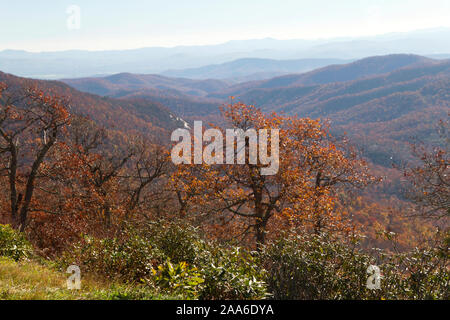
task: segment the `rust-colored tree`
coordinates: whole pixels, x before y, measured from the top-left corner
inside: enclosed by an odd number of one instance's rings
[[[449,127],[449,119],[441,121],[439,126],[440,144],[430,148],[422,143],[414,144],[412,146],[413,155],[419,160],[420,164],[414,167],[405,170],[405,176],[413,184],[413,189],[409,194],[410,199],[418,205],[419,215],[425,218],[430,218],[434,220],[447,219],[450,217],[450,165],[449,150],[450,146]]]
[[[274,113],[265,116],[257,107],[236,103],[224,107],[222,112],[230,128],[241,129],[243,133],[250,129],[270,131],[274,129],[279,129],[279,143],[278,171],[272,175],[264,175],[261,169],[269,167],[259,156],[257,162],[251,163],[249,159],[252,147],[249,136],[245,138],[245,164],[204,165],[182,164],[172,178],[172,182],[184,209],[190,204],[193,215],[209,213],[210,221],[233,222],[235,226],[242,226],[240,235],[244,238],[252,235],[258,248],[265,243],[268,232],[271,228],[270,223],[282,219],[291,227],[307,226],[312,232],[319,232],[324,229],[345,230],[346,224],[339,212],[334,212],[335,192],[338,187],[346,185],[362,186],[373,180],[367,173],[366,165],[345,141],[338,142],[330,136],[327,125],[317,120],[280,116]],[[272,141],[273,137],[268,134],[266,154],[272,156],[275,151]],[[238,140],[234,140],[234,160],[238,157]],[[224,157],[231,151],[226,150]]]
[[[165,149],[141,136],[134,135],[126,136],[121,133],[98,126],[93,120],[73,114],[71,123],[63,140],[49,154],[49,159],[40,168],[40,186],[36,192],[36,207],[33,213],[33,223],[30,227],[29,234],[37,246],[43,248],[51,248],[52,253],[59,252],[78,239],[81,234],[89,234],[101,237],[112,236],[121,230],[124,222],[135,219],[138,214],[150,215],[150,211],[161,202],[158,196],[165,191],[157,187],[166,172],[169,159]]]
[[[53,96],[35,88],[22,89],[12,92],[8,91],[6,85],[0,85],[0,144],[1,170],[3,174],[7,176],[9,190],[9,208],[14,225],[22,231],[26,228],[28,221],[28,215],[31,209],[35,189],[40,169],[50,151],[56,144],[64,128],[69,122],[70,118],[68,110],[69,102],[63,97]]]

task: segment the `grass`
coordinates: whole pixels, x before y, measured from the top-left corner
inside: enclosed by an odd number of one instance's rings
[[[81,290],[71,290],[67,289],[67,279],[69,275],[58,271],[50,266],[31,260],[25,260],[18,262],[6,257],[0,257],[0,300],[115,300],[122,299],[145,300],[176,299],[177,297],[166,296],[155,289],[141,285],[132,284],[110,283],[89,277],[82,277]]]

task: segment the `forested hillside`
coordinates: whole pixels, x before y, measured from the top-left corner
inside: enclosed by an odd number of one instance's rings
[[[139,99],[124,99],[118,100],[81,92],[59,81],[53,81],[37,80],[18,77],[13,75],[0,72],[0,81],[6,84],[11,92],[19,92],[26,87],[39,88],[45,92],[49,92],[53,94],[67,97],[70,101],[70,111],[76,114],[88,117],[95,121],[99,125],[107,127],[110,129],[114,128],[126,131],[136,131],[151,135],[155,135],[158,131],[174,129],[178,127],[184,127],[184,122],[180,120],[165,106],[155,101]]]
[[[413,55],[390,55],[363,59],[349,64],[331,66],[306,73],[279,77],[268,80],[230,85],[213,80],[191,81],[190,90],[186,89],[186,84],[178,79],[173,79],[170,87],[136,79],[153,79],[154,76],[140,76],[126,75],[127,80],[122,82],[116,79],[122,79],[125,75],[119,75],[108,78],[64,80],[68,84],[80,90],[120,98],[134,97],[148,99],[162,103],[188,121],[203,119],[214,122],[219,116],[217,107],[229,101],[229,97],[233,96],[238,101],[254,105],[267,112],[274,111],[290,114],[331,120],[332,128],[336,134],[348,133],[352,138],[373,162],[387,167],[408,159],[409,149],[407,142],[414,138],[431,140],[436,140],[434,124],[440,119],[445,118],[450,110],[449,100],[450,62],[435,60]],[[198,88],[202,89],[202,94],[197,93]]]
[[[351,64],[285,78],[320,82],[306,84],[274,80],[269,87],[251,81],[235,92],[235,87],[221,81],[175,79],[121,74],[105,78],[66,80],[77,88],[94,93],[81,92],[59,81],[31,80],[0,72],[0,185],[4,191],[0,196],[0,229],[1,270],[16,270],[36,283],[34,290],[27,287],[27,295],[53,297],[38,277],[30,277],[28,268],[40,269],[59,282],[59,272],[74,263],[91,277],[99,277],[108,284],[93,282],[91,291],[80,292],[79,298],[111,298],[125,296],[135,299],[169,297],[195,299],[447,299],[448,257],[448,164],[449,61],[434,62],[415,56],[391,57],[364,59]],[[227,127],[242,129],[278,129],[280,133],[278,171],[268,177],[259,170],[268,166],[260,161],[241,165],[173,163],[169,135],[177,128],[192,129],[184,120],[209,120],[223,136]],[[383,288],[374,292],[365,286],[368,266],[375,263],[383,269]],[[25,259],[52,261],[53,271],[31,264],[19,265]],[[16,285],[0,279],[6,298],[17,296]],[[329,84],[317,75],[330,73]],[[75,297],[64,292],[66,298]]]

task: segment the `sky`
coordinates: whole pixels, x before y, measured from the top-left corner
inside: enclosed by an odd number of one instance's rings
[[[37,1],[25,0],[0,0],[0,50],[11,49],[33,51],[58,51],[75,49],[90,50],[114,50],[139,48],[143,47],[216,44],[234,40],[270,38],[281,39],[325,39],[339,37],[357,37],[441,27],[450,27],[450,0],[271,0],[127,0],[123,1],[91,0],[41,0]]]

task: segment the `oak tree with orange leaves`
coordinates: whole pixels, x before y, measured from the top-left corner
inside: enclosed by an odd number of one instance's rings
[[[32,202],[39,171],[48,153],[55,145],[64,128],[70,122],[70,116],[68,111],[69,103],[64,97],[55,96],[34,88],[21,89],[11,92],[4,83],[0,88],[0,159],[1,163],[0,172],[8,178],[10,215],[15,225],[22,231],[26,228],[28,216]]]
[[[180,201],[180,207],[185,211],[188,206],[193,214],[205,215],[224,222],[240,221],[241,230],[240,234],[243,238],[252,235],[258,249],[265,243],[270,224],[275,218],[284,219],[290,228],[307,226],[312,232],[319,232],[325,229],[344,230],[346,225],[340,214],[334,211],[335,192],[339,186],[350,185],[361,187],[374,180],[368,173],[367,165],[348,144],[345,140],[339,142],[331,136],[327,123],[307,118],[281,116],[274,113],[267,115],[254,106],[237,103],[232,103],[222,108],[222,113],[229,128],[246,130],[279,129],[279,171],[273,175],[263,175],[261,169],[268,166],[259,158],[253,165],[249,160],[250,146],[248,137],[245,144],[245,164],[219,164],[207,165],[181,164],[172,177],[172,183]],[[272,154],[272,146],[269,135],[267,153]],[[238,153],[236,139],[233,151],[236,159]]]

